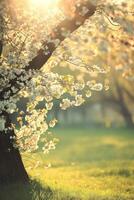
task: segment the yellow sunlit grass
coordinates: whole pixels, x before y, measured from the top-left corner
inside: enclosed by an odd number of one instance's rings
[[[133,141],[133,135],[131,130],[124,130],[106,129],[86,130],[70,129],[62,130],[56,129],[57,135],[61,140],[55,152],[53,152],[48,155],[44,155],[41,153],[33,154],[33,157],[24,155],[23,157],[28,171],[32,178],[36,179],[40,181],[44,188],[47,184],[53,192],[53,197],[51,200],[69,199],[86,200],[105,200],[103,199],[112,200],[131,200],[133,196],[134,188],[133,189],[134,167],[133,169],[134,163],[133,159],[134,151],[132,151]],[[35,168],[37,160],[41,162],[39,166]]]

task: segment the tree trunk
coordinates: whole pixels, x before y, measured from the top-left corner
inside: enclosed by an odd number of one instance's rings
[[[131,112],[126,104],[124,97],[123,89],[122,88],[119,84],[117,77],[115,81],[118,97],[118,101],[120,106],[120,110],[123,116],[126,123],[127,127],[133,127],[134,125]]]
[[[24,167],[19,150],[15,147],[14,148],[15,140],[15,134],[13,128],[11,127],[11,123],[10,118],[8,113],[4,112],[1,113],[0,117],[4,117],[5,121],[6,119],[6,123],[5,125],[7,129],[8,127],[7,133],[4,129],[4,131],[0,131],[0,184],[6,184],[18,182],[22,182],[25,183],[29,181],[29,178],[27,173]]]
[[[133,127],[134,125],[131,113],[130,112],[126,106],[126,104],[125,106],[123,102],[118,102],[120,103],[120,107],[122,115],[123,116],[126,123],[127,127]]]

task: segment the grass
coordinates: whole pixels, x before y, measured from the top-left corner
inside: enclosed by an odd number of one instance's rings
[[[48,155],[45,155],[40,152],[35,154],[24,154],[23,157],[27,170],[33,180],[37,180],[38,182],[33,181],[30,188],[25,185],[24,193],[31,190],[32,196],[25,195],[21,195],[23,200],[28,200],[32,199],[41,200],[134,200],[134,135],[133,130],[125,129],[77,129],[70,128],[66,129],[56,129],[55,132],[57,137],[61,140],[57,147],[57,149]],[[21,198],[16,197],[10,199],[17,200],[21,200]],[[36,164],[38,160],[40,163],[37,168]],[[2,200],[9,200],[5,198],[1,199]],[[20,191],[18,190],[17,194],[19,195]],[[21,186],[21,193],[23,187]]]

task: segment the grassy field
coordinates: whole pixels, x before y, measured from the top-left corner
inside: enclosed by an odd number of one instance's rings
[[[38,200],[134,200],[134,135],[133,130],[123,129],[71,129],[55,129],[56,135],[61,140],[57,147],[57,149],[48,155],[44,155],[41,153],[29,155],[25,154],[23,158],[28,171],[33,180],[37,180],[38,182],[33,181],[30,187],[26,187],[19,186],[16,195],[12,200],[21,200],[20,196],[25,200],[35,199]],[[12,186],[12,194],[16,186]],[[25,194],[30,190],[29,196]],[[35,166],[38,160],[39,166]],[[5,197],[1,200],[6,200],[6,195]]]

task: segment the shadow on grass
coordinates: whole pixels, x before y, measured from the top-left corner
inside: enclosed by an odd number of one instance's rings
[[[28,184],[19,184],[21,183],[5,186],[1,186],[0,189],[0,200],[49,200],[53,199],[53,193],[50,187],[42,187],[40,183],[34,180],[35,181],[32,181]]]
[[[21,183],[15,184],[4,186],[0,186],[0,200],[81,200],[81,199],[74,197],[64,193],[61,191],[55,191],[53,190],[48,186],[45,187],[40,184],[40,183],[35,180],[34,180],[27,184],[19,184]]]
[[[34,180],[35,181],[32,181],[28,184],[17,184],[5,186],[1,186],[0,189],[0,200],[82,200],[81,198],[74,196],[72,196],[68,194],[61,191],[57,191],[51,190],[51,188],[47,186],[45,187],[44,187],[38,182]],[[126,200],[126,199],[119,197],[102,197],[94,195],[90,194],[92,195],[86,200]]]

